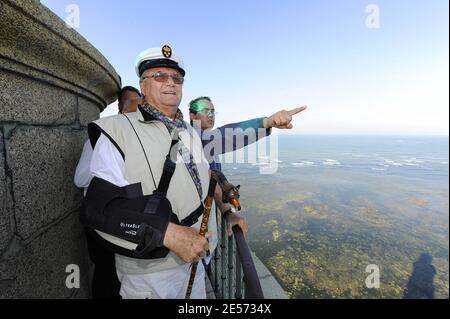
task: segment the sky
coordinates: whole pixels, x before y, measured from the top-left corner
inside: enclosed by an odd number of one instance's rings
[[[294,128],[285,133],[318,134],[348,134],[449,135],[449,0],[315,0],[241,1],[231,0],[150,1],[146,0],[111,1],[104,0],[40,0],[65,21],[76,22],[71,5],[76,5],[79,12],[79,25],[74,28],[104,55],[122,78],[122,85],[139,87],[133,64],[138,53],[148,48],[168,44],[184,61],[186,76],[180,108],[187,118],[189,101],[199,96],[211,96],[218,114],[215,121],[217,125],[263,116],[269,116],[277,111],[307,104],[308,109],[294,117]],[[117,101],[103,111],[101,117],[117,113]]]

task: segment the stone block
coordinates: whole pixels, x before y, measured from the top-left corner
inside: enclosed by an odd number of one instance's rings
[[[85,137],[85,131],[77,131],[66,128],[26,127],[20,126],[12,132],[7,144],[8,163],[12,173],[12,185],[15,201],[15,217],[17,225],[17,232],[20,237],[25,239],[62,216],[78,208],[82,199],[82,192],[75,187],[73,180],[74,172],[80,156]]]
[[[86,298],[89,294],[89,260],[83,228],[79,222],[78,213],[72,213],[53,227],[44,232],[26,245],[19,242],[13,242],[17,247],[10,247],[11,253],[6,253],[0,261],[0,299],[9,298],[42,298],[49,299],[72,298]],[[66,285],[66,278],[71,274],[66,271],[66,267],[72,264],[78,266],[80,271],[80,288],[69,289]]]
[[[75,122],[76,114],[76,97],[69,92],[38,81],[32,77],[28,78],[8,72],[0,72],[0,121],[8,121],[21,122],[29,124],[40,124],[51,125],[70,124]]]
[[[100,111],[98,107],[94,103],[80,97],[78,99],[79,111],[78,109],[79,115],[79,119],[81,126],[82,126],[86,127],[89,123],[100,118]]]

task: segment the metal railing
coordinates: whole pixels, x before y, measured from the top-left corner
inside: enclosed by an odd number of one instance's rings
[[[217,299],[264,299],[264,297],[250,250],[240,227],[236,225],[233,228],[233,236],[228,237],[227,232],[227,222],[222,218],[218,218],[219,225],[218,229],[219,233],[218,235],[219,241],[208,269],[208,275]],[[216,213],[222,215],[217,210]]]

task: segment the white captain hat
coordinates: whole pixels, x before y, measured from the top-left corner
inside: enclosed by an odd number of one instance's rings
[[[141,52],[137,57],[135,62],[135,66],[136,74],[140,77],[144,71],[151,68],[160,67],[165,67],[172,68],[178,70],[184,77],[185,73],[184,66],[182,59],[172,53],[172,49],[167,45],[160,47],[150,48]]]

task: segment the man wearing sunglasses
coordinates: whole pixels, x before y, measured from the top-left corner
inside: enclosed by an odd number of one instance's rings
[[[190,124],[199,130],[202,137],[202,143],[204,147],[213,141],[208,137],[218,137],[224,144],[231,142],[226,139],[225,129],[234,129],[242,127],[252,128],[255,132],[262,127],[262,119],[257,119],[244,122],[230,124],[218,128],[216,134],[213,132],[208,136],[203,132],[212,130],[215,123],[215,117],[217,113],[210,97],[203,96],[192,100],[189,105]],[[245,234],[248,230],[248,226],[246,220],[239,214],[232,211],[231,204],[223,203],[222,198],[222,191],[217,184],[214,197],[216,206],[227,220],[227,232],[230,237],[232,234],[232,227],[238,224]],[[221,165],[218,159],[217,155],[221,154],[225,152],[225,146],[212,154],[206,154],[213,156],[209,160],[211,169],[217,170],[221,171]],[[270,135],[272,130],[268,129],[261,134],[254,134],[255,138],[251,140],[245,139],[242,147],[257,141],[260,138]],[[228,150],[233,151],[238,149],[236,142],[231,140],[232,147]]]
[[[222,126],[213,130],[217,113],[210,97],[202,96],[192,100],[189,104],[190,123],[197,129],[199,129],[202,139],[202,143],[207,150],[206,155],[210,163],[210,168],[221,171],[221,164],[219,160],[218,155],[228,152],[237,150],[255,142],[262,138],[271,135],[271,127],[284,128],[292,128],[290,121],[293,115],[304,110],[306,107],[297,108],[291,111],[280,111],[267,118],[265,117],[257,118],[241,122],[233,123]],[[239,214],[233,212],[231,205],[222,203],[222,193],[220,187],[216,187],[215,203],[228,222],[227,232],[231,237],[232,233],[232,227],[236,224],[240,226],[245,234],[248,230],[248,226],[244,218]],[[227,134],[226,130],[231,130],[234,134]]]
[[[169,46],[147,49],[138,55],[135,66],[144,100],[135,113],[124,114],[100,119],[89,124],[88,130],[91,143],[94,147],[91,168],[94,178],[89,187],[81,214],[82,223],[93,229],[97,236],[105,246],[116,250],[116,269],[121,284],[120,295],[124,298],[184,298],[189,279],[191,263],[206,256],[208,250],[213,251],[217,242],[210,233],[204,238],[198,234],[203,208],[203,202],[207,195],[209,182],[209,167],[200,138],[190,125],[183,120],[183,115],[179,109],[185,72],[182,59],[173,54]],[[190,298],[206,298],[204,267],[198,267]],[[216,218],[209,218],[208,230],[217,234]],[[290,124],[290,119],[284,119],[284,125]]]
[[[144,50],[136,59],[136,72],[139,77],[143,102],[136,112],[103,118],[89,124],[88,130],[91,143],[94,147],[91,164],[91,170],[94,178],[89,187],[81,217],[83,223],[92,229],[100,243],[117,251],[115,259],[118,277],[121,283],[120,294],[122,298],[184,298],[189,277],[190,263],[205,256],[209,248],[207,239],[198,234],[202,204],[207,194],[209,179],[209,166],[203,153],[201,141],[189,125],[178,108],[182,97],[182,88],[185,72],[182,60],[173,53],[169,46]],[[198,266],[197,277],[192,292],[192,298],[205,298],[204,268]],[[163,197],[154,209],[147,205],[139,206],[139,199],[154,195],[156,190],[159,197]],[[170,210],[161,215],[158,208],[169,200]],[[139,214],[146,223],[127,219],[127,215],[135,218]],[[215,219],[210,219],[209,229],[216,229]],[[97,210],[93,221],[89,214]],[[109,198],[115,194],[121,198]],[[176,165],[171,167],[170,161]]]

